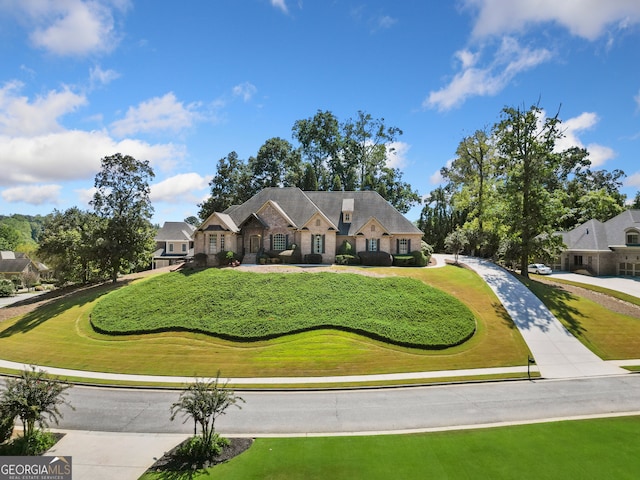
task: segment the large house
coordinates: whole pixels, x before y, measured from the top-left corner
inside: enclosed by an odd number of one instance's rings
[[[345,240],[351,244],[354,252],[369,251],[380,251],[392,254],[406,254],[421,247],[422,232],[377,193],[372,191],[304,191],[294,187],[281,188],[266,188],[241,205],[235,205],[224,211],[212,213],[194,233],[194,255],[205,254],[207,265],[216,265],[218,261],[216,255],[219,251],[231,251],[242,257],[242,263],[256,263],[257,254],[262,251],[281,252],[295,245],[299,248],[302,260],[309,254],[321,255],[322,263],[333,263],[339,248]]]
[[[0,278],[4,278],[16,281],[22,284],[24,275],[32,275],[36,281],[50,277],[50,269],[42,263],[32,261],[25,253],[9,251],[0,251]]]
[[[627,210],[605,222],[601,222],[597,220],[590,220],[568,232],[561,232],[563,241],[567,248],[561,255],[558,264],[553,267],[558,270],[571,271],[584,269],[595,275],[616,275],[640,277],[640,210]]]
[[[193,258],[193,240],[192,236],[196,227],[185,222],[165,222],[162,227],[158,230],[155,237],[156,249],[153,255],[152,269],[160,268],[181,263],[190,258]]]

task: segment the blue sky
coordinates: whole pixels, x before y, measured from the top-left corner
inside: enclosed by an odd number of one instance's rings
[[[101,157],[119,152],[150,161],[156,174],[151,191],[156,223],[197,214],[218,160],[234,149],[243,160],[256,153],[266,139],[278,136],[293,142],[290,131],[296,120],[311,117],[319,110],[331,110],[342,122],[362,110],[403,131],[388,162],[404,171],[404,179],[425,196],[440,183],[439,169],[453,159],[459,140],[478,129],[492,127],[504,106],[529,106],[538,102],[551,116],[559,110],[566,136],[559,147],[584,146],[590,151],[594,168],[623,170],[627,174],[623,191],[631,198],[640,188],[640,73],[640,3],[636,0],[467,0],[452,1],[248,0],[86,0],[0,0],[0,213],[45,214],[75,206],[87,209]],[[418,218],[421,206],[407,214],[412,221]]]

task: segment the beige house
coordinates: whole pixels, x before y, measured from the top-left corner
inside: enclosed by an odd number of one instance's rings
[[[24,275],[32,275],[38,281],[49,278],[51,274],[50,269],[45,265],[39,262],[32,261],[25,253],[9,251],[0,251],[0,278],[15,280],[21,283]]]
[[[193,235],[195,227],[185,222],[165,222],[156,234],[155,239],[156,245],[156,249],[153,255],[152,265],[152,269],[160,268],[184,262],[185,260],[193,257]]]
[[[421,247],[422,232],[377,193],[372,191],[334,192],[304,191],[294,187],[265,189],[241,205],[232,206],[223,212],[214,212],[194,233],[194,255],[205,254],[207,265],[218,265],[216,254],[221,251],[231,251],[242,257],[242,263],[256,263],[257,254],[264,251],[280,252],[288,249],[294,244],[299,248],[302,260],[309,254],[320,254],[323,263],[333,263],[339,248],[345,240],[351,244],[354,252],[367,251],[380,251],[392,254],[407,254]]]
[[[611,276],[616,275],[640,277],[640,210],[626,210],[615,217],[605,222],[590,220],[568,232],[559,232],[567,248],[553,267],[555,270],[572,271],[584,269],[597,276]]]

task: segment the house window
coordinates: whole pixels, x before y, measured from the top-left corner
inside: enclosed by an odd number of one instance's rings
[[[626,243],[629,244],[635,245],[640,243],[639,240],[639,236],[637,232],[628,232],[626,236],[627,240]]]
[[[399,239],[398,246],[398,254],[402,255],[410,253],[409,252],[409,243],[408,239]]]
[[[188,252],[187,251],[187,246],[186,244],[182,244],[181,247],[181,251],[184,253]]]
[[[215,235],[210,235],[209,238],[209,252],[210,254],[214,254],[218,252],[217,247],[217,236]]]
[[[318,227],[321,226],[321,221],[320,219],[316,219],[315,225]]]
[[[378,239],[372,238],[368,240],[368,251],[374,252],[378,250]]]
[[[580,255],[575,255],[574,258],[574,266],[582,266],[583,264],[583,257]]]
[[[286,236],[283,234],[275,234],[273,237],[273,242],[272,249],[278,251],[285,250],[286,248]]]
[[[171,242],[169,245],[169,252],[173,252],[174,250],[174,246]]]
[[[348,212],[344,212],[343,215],[343,220],[345,223],[349,223],[351,222],[350,213]]]
[[[222,234],[220,236],[220,250],[223,251],[225,250],[225,236],[226,235]]]
[[[314,236],[313,249],[313,253],[319,254],[323,253],[323,236],[321,235],[316,235]]]

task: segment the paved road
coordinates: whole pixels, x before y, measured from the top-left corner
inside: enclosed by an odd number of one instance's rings
[[[241,410],[232,408],[218,420],[218,428],[227,435],[239,434],[259,436],[419,431],[444,427],[478,425],[505,422],[523,422],[541,419],[640,411],[640,374],[565,380],[543,380],[345,391],[297,392],[238,392],[246,401]],[[65,407],[60,428],[112,432],[189,433],[193,427],[191,422],[169,421],[170,404],[177,399],[179,393],[171,391],[75,387],[69,391],[69,400],[76,408],[75,412]]]

